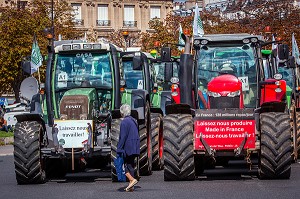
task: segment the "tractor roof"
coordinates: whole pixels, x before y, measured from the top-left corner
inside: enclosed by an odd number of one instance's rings
[[[199,37],[195,37],[195,39],[212,41],[216,42],[221,41],[242,41],[243,39],[256,37],[259,40],[263,40],[263,37],[259,35],[253,35],[246,33],[241,33],[237,34],[212,34],[204,35],[203,37],[197,36]]]
[[[104,50],[109,51],[111,50],[110,47],[110,43],[104,42],[86,42],[79,40],[68,40],[64,41],[58,41],[61,43],[55,43],[55,51],[56,53],[60,52],[64,52],[69,51],[67,52],[76,51],[82,51]],[[111,44],[112,45],[116,47],[117,51],[122,51],[122,49],[118,47],[113,44]]]

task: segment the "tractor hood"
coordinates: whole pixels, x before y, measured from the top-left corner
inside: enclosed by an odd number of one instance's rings
[[[220,96],[225,96],[230,92],[234,92],[240,90],[241,90],[242,86],[241,80],[240,82],[239,79],[233,75],[227,74],[223,75],[221,75],[212,79],[208,84],[208,91],[218,93],[222,95]]]
[[[91,114],[94,102],[97,98],[96,89],[92,88],[74,88],[76,89],[72,89],[65,92],[60,103],[60,118],[63,119],[91,119]]]

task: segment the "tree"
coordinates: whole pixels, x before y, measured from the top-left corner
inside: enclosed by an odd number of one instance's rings
[[[299,26],[300,8],[295,6],[292,0],[275,0],[271,1],[231,1],[225,11],[220,11],[219,9],[207,10],[203,10],[200,14],[203,24],[205,34],[245,33],[263,35],[266,39],[271,40],[272,34],[283,39],[285,43],[291,44],[291,36],[294,31],[298,45],[300,42],[300,30]],[[183,17],[172,15],[171,12],[163,22],[155,19],[149,22],[149,26],[152,32],[144,33],[142,35],[142,46],[144,51],[150,51],[156,48],[154,45],[154,41],[159,41],[162,45],[166,45],[166,43],[178,43],[179,24],[182,24],[183,29],[188,28],[192,33],[192,25],[193,17]],[[180,54],[176,47],[177,46],[172,46],[172,55],[176,55]],[[272,29],[272,33],[267,33],[263,30],[266,26],[270,26]]]
[[[44,30],[51,27],[51,6],[49,5],[49,1],[39,0],[34,0],[27,6],[20,6],[13,3],[12,1],[5,7],[0,7],[0,60],[1,65],[0,70],[0,86],[0,94],[5,92],[12,91],[14,92],[16,100],[19,101],[19,91],[22,80],[25,78],[21,69],[21,62],[26,56],[30,56],[33,40],[33,36],[35,33],[42,55],[46,55],[47,53],[46,47],[49,43],[45,36]],[[60,33],[66,38],[73,38],[75,34],[73,21],[72,8],[64,1],[54,1],[54,13],[55,11],[54,24],[56,39]],[[43,78],[44,76],[45,66],[39,68]]]

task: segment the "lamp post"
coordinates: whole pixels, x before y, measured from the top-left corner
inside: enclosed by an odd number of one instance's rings
[[[122,34],[124,38],[125,42],[125,51],[127,51],[127,42],[129,41],[127,41],[129,34],[129,32],[127,31],[123,31]]]

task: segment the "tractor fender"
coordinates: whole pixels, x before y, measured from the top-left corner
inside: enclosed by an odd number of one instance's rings
[[[162,110],[160,109],[162,108],[157,108],[151,107],[150,110],[151,113],[158,113],[162,115],[164,115]]]
[[[116,109],[111,111],[112,117],[112,119],[118,119],[122,117],[120,111],[120,109]],[[138,112],[135,110],[131,110],[131,116],[137,120],[138,118]]]
[[[33,113],[23,113],[25,114],[21,114],[15,115],[16,118],[18,123],[20,123],[26,121],[35,121],[39,123],[40,123],[43,128],[43,132],[46,132],[46,125],[42,115],[41,114]],[[42,137],[43,137],[43,135],[39,135]]]
[[[146,90],[140,89],[133,89],[131,93],[131,104],[132,110],[136,110],[138,113],[138,119],[145,119],[145,109],[147,101],[149,102],[150,100],[149,94]]]
[[[169,114],[189,114],[193,116],[195,115],[195,111],[192,109],[191,109],[190,105],[186,104],[170,104],[172,105],[167,105],[166,108],[166,112],[167,116]]]

